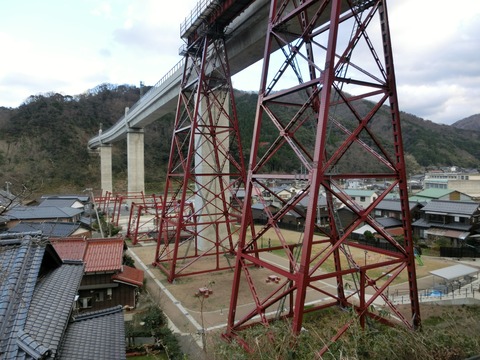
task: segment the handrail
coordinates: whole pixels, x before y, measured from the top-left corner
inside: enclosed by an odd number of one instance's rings
[[[160,86],[164,84],[170,77],[182,67],[183,67],[185,60],[183,57],[177,64],[175,64],[173,68],[172,68],[146,93],[129,109],[129,113],[130,112],[140,105],[140,104],[145,102],[154,95],[156,89],[160,88]],[[119,123],[122,119],[122,117],[119,121]]]
[[[180,33],[181,37],[186,33],[187,29],[189,29],[200,16],[200,14],[202,14],[204,10],[206,10],[209,5],[216,0],[202,0],[198,1],[196,6],[191,10],[190,14],[186,16],[184,22],[180,24]]]
[[[88,142],[89,148],[97,142],[102,143],[102,138],[108,137],[108,133],[116,133],[121,127],[125,126],[125,118],[129,116],[132,112],[134,110],[145,103],[156,95],[158,89],[170,79],[178,70],[184,66],[185,59],[183,58],[173,66],[159,81],[135,103],[131,106],[126,114],[122,115],[116,123],[108,130],[104,133],[100,132],[98,136],[93,138]]]

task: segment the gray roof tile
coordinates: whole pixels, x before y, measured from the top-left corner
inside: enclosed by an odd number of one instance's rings
[[[125,348],[125,337],[123,312],[121,306],[116,307],[94,312],[84,313],[74,318],[74,320],[69,326],[66,332],[64,341],[58,353],[58,359],[73,360],[93,359],[114,360],[119,360],[126,359]]]
[[[46,238],[40,236],[36,237],[26,236],[22,239],[0,239],[0,275],[5,278],[0,281],[0,359],[33,359],[54,357],[66,328],[83,273],[83,264],[78,262],[62,264],[55,251]]]
[[[70,208],[68,207],[64,208],[60,208],[51,206],[35,207],[22,207],[18,206],[13,208],[6,212],[3,216],[13,220],[24,220],[47,219],[57,219],[72,218],[77,215],[81,214],[84,210]]]
[[[41,231],[42,234],[49,237],[67,237],[74,233],[80,226],[80,224],[64,222],[55,222],[21,222],[9,229],[8,232],[13,233],[21,233],[35,231]]]
[[[422,210],[423,212],[427,213],[431,212],[436,213],[442,213],[450,215],[472,215],[479,211],[479,204],[474,202],[454,201],[431,200]]]

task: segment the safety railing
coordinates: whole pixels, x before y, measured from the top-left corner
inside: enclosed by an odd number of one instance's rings
[[[218,2],[218,0],[202,0],[198,1],[196,6],[192,9],[190,13],[180,25],[180,35],[183,36],[187,31],[195,22],[206,9],[214,2]]]

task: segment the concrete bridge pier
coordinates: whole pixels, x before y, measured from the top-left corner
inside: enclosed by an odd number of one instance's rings
[[[112,145],[108,144],[102,144],[99,148],[100,159],[101,175],[101,186],[102,194],[108,192],[112,193],[113,189],[112,172]]]
[[[144,192],[144,129],[137,129],[129,128],[127,135],[127,152],[128,174],[128,192]]]
[[[196,214],[198,219],[197,230],[200,235],[197,239],[197,246],[199,250],[206,251],[210,249],[215,238],[219,242],[228,237],[229,220],[226,216],[226,207],[225,203],[231,201],[228,190],[230,179],[230,164],[228,154],[230,145],[229,140],[230,132],[221,129],[228,129],[230,125],[228,116],[230,103],[227,92],[217,92],[216,97],[224,101],[222,110],[211,105],[209,108],[206,98],[202,99],[200,106],[199,127],[200,129],[215,128],[216,130],[214,135],[204,130],[195,133],[195,152],[194,156],[196,183],[196,194],[194,200]]]

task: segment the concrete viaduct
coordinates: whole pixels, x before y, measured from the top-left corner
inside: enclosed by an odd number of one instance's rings
[[[183,59],[159,80],[155,86],[130,108],[125,108],[125,115],[114,125],[106,131],[99,131],[98,135],[90,139],[88,143],[89,149],[99,149],[101,161],[101,187],[103,192],[113,192],[112,169],[112,146],[115,142],[127,138],[128,165],[128,192],[139,192],[144,191],[144,128],[165,115],[174,112],[176,107],[183,70]],[[231,75],[238,73],[250,65],[263,58],[264,47],[270,0],[256,0],[232,21],[226,32],[226,42],[230,65]],[[219,1],[214,0],[200,2],[181,26],[181,38],[186,37],[191,30],[201,24],[202,17],[214,8]]]

